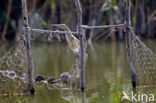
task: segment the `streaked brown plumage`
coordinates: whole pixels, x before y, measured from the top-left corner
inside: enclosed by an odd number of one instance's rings
[[[79,55],[80,47],[80,41],[72,34],[70,29],[69,29],[67,25],[63,24],[56,24],[52,25],[55,26],[68,32],[70,32],[65,34],[67,42],[69,47],[73,52],[75,56],[78,56]]]

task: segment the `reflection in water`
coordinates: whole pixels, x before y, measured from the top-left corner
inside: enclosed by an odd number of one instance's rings
[[[70,103],[89,103],[95,98],[96,98],[97,95],[92,95],[92,96],[87,98],[86,95],[87,92],[76,91],[72,91],[66,90],[67,91],[62,91],[61,93],[61,97]]]
[[[65,90],[67,91],[62,91],[61,93],[61,97],[66,100],[70,102],[68,103],[88,103],[84,101],[86,101],[86,93],[82,92],[75,91],[71,91]]]
[[[85,92],[81,92],[81,103],[87,103],[86,100],[86,93]]]

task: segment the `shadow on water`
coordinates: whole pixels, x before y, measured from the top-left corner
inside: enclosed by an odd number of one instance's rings
[[[124,42],[112,42],[110,43],[103,43],[93,44],[93,48],[89,47],[87,51],[88,55],[88,58],[86,71],[87,87],[87,91],[83,93],[84,92],[77,91],[61,90],[61,91],[54,88],[48,89],[50,88],[46,85],[36,86],[36,95],[33,97],[29,96],[13,97],[10,98],[6,97],[1,97],[4,99],[0,99],[0,102],[10,102],[14,103],[18,102],[27,103],[131,103],[128,101],[121,101],[121,99],[123,95],[123,91],[127,93],[131,92],[132,91],[130,75],[127,63],[125,44]],[[44,75],[48,77],[59,77],[59,75],[63,72],[69,71],[75,59],[72,53],[65,44],[43,44],[37,43],[39,44],[33,44],[33,56],[35,64],[35,76],[38,75]],[[154,46],[155,42],[149,42],[149,46]]]

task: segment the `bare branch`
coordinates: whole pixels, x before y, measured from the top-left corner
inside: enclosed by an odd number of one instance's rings
[[[93,26],[83,25],[80,27],[87,29],[95,29],[108,28],[122,28],[126,25],[124,24],[119,24],[115,25],[107,25],[97,26]]]
[[[48,30],[38,29],[30,28],[31,31],[41,33],[55,33],[62,34],[71,33],[75,35],[81,35],[77,32],[72,32],[64,31],[54,30],[56,31],[52,30]]]

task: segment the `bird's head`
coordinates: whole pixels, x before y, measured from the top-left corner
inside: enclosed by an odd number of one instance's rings
[[[78,58],[80,57],[80,51],[79,53],[80,49],[78,48],[77,48],[73,50],[73,54]]]
[[[35,82],[40,82],[45,81],[45,78],[42,76],[40,75],[35,78]]]
[[[67,82],[67,81],[69,77],[68,78],[69,74],[68,72],[63,72],[65,73],[60,74],[60,78],[63,82]]]

